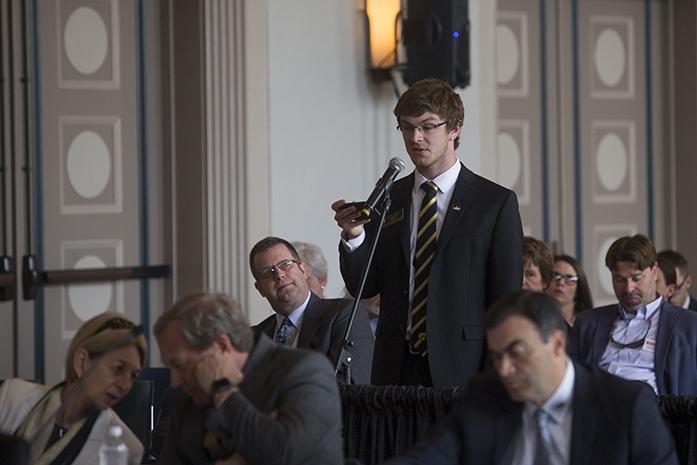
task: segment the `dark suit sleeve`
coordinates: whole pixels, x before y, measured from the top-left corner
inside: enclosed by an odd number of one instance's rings
[[[163,445],[161,450],[158,455],[155,463],[158,465],[187,465],[186,462],[182,461],[178,455],[176,446],[176,442],[173,435],[169,433],[169,435],[165,437]]]
[[[378,221],[372,221],[364,226],[365,236],[363,243],[357,248],[349,253],[342,242],[339,243],[340,270],[346,287],[350,294],[355,296],[359,285],[362,271],[368,257],[375,232],[375,227]],[[363,294],[363,298],[369,298],[374,296],[378,293],[376,275],[375,270],[376,266],[374,262],[369,271],[364,288]]]
[[[678,465],[678,460],[674,448],[672,438],[659,411],[655,395],[649,386],[639,385],[632,407],[630,422],[631,437],[629,442],[630,448],[631,464],[652,465]]]
[[[352,384],[369,384],[371,374],[374,344],[374,340],[366,310],[364,305],[360,304],[357,310],[351,331],[350,338],[354,345],[349,350],[353,358],[353,364],[351,368],[352,378]],[[338,313],[331,329],[331,344],[329,356],[330,361],[336,366],[343,344],[343,340],[350,317],[353,304],[352,300],[348,302]]]
[[[498,215],[492,235],[486,270],[486,303],[487,308],[502,297],[521,288],[522,282],[522,246],[523,236],[517,198],[513,192],[508,192],[507,196],[500,209]]]
[[[236,451],[251,464],[282,465],[300,465],[310,462],[319,445],[327,444],[336,439],[336,453],[339,460],[342,455],[340,439],[341,420],[339,395],[333,372],[325,356],[314,352],[304,352],[303,358],[295,364],[291,373],[277,389],[282,391],[272,415],[260,411],[240,392],[231,394],[209,419],[207,426],[221,438],[226,449]]]
[[[170,416],[161,419],[152,434],[159,433],[164,439],[161,448],[157,455],[156,465],[193,465],[191,461],[183,457],[179,450],[176,433],[177,429],[174,423],[174,412]],[[207,465],[209,464],[200,464]]]

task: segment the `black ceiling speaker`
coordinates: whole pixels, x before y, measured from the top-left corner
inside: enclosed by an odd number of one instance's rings
[[[454,87],[467,87],[470,83],[470,26],[468,12],[468,0],[407,0],[406,16],[403,21],[403,39],[407,57],[407,66],[404,72],[404,78],[408,85],[425,78],[437,78],[447,81]]]

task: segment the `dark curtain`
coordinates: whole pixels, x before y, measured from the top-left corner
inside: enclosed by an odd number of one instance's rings
[[[413,444],[424,437],[439,420],[448,414],[452,406],[465,392],[460,388],[428,388],[420,386],[376,386],[362,385],[348,386],[342,385],[341,390],[343,418],[345,457],[359,459],[364,465],[375,465],[407,449]]]
[[[464,395],[463,388],[432,388],[408,386],[370,386],[366,385],[350,386],[341,385],[345,456],[352,459],[357,459],[365,465],[375,465],[407,449],[416,442],[426,436],[431,428],[449,412],[456,401]],[[697,465],[697,397],[662,396],[659,400],[660,409],[673,436],[679,460],[681,465]]]
[[[677,453],[681,465],[697,465],[697,397],[662,396],[659,400],[660,408],[674,439]]]

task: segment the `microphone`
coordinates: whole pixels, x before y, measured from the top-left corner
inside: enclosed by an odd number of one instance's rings
[[[370,218],[387,191],[390,189],[392,184],[397,176],[405,167],[404,163],[399,157],[394,157],[390,159],[388,167],[382,176],[377,182],[374,189],[365,203],[361,208],[361,213],[363,218]]]

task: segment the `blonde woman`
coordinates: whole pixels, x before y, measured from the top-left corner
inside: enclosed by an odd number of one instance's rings
[[[30,449],[29,463],[33,465],[92,465],[99,463],[98,450],[104,441],[109,425],[119,425],[123,430],[123,440],[129,450],[129,465],[140,464],[144,447],[111,408],[127,394],[145,361],[147,349],[144,337],[133,333],[135,325],[121,314],[105,312],[84,323],[76,333],[68,348],[65,368],[66,380],[54,386],[47,386],[16,379],[7,380],[0,387],[0,431],[23,439],[29,443]]]

